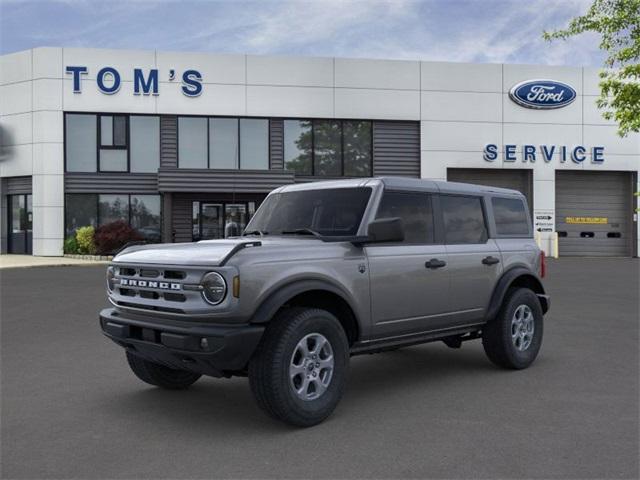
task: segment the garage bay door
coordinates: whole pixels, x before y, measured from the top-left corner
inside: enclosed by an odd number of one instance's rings
[[[556,196],[556,230],[559,236],[559,256],[633,256],[632,191],[632,177],[630,172],[593,172],[557,171],[555,188]]]
[[[530,209],[532,209],[533,203],[533,198],[532,170],[520,169],[465,169],[449,168],[447,171],[447,181],[467,183],[518,190],[525,195]]]

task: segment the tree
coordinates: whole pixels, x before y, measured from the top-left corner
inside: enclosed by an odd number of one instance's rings
[[[543,38],[550,41],[557,39],[566,39],[587,32],[595,32],[601,35],[600,49],[607,52],[604,68],[600,73],[600,83],[601,93],[596,105],[603,111],[603,117],[608,120],[616,120],[619,136],[625,136],[630,132],[640,132],[640,0],[595,0],[586,13],[571,20],[565,29],[543,33]]]

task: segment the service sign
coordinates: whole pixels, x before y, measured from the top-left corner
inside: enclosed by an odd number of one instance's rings
[[[512,87],[509,93],[510,98],[516,103],[526,108],[539,109],[545,110],[561,108],[567,106],[575,100],[577,95],[576,91],[570,86],[564,83],[552,80],[543,79],[525,81],[517,84]]]
[[[553,210],[534,210],[534,230],[540,232],[553,232],[555,228],[555,214]]]

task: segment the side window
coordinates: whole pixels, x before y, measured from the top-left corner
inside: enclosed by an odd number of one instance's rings
[[[492,206],[498,235],[527,235],[530,233],[528,220],[524,203],[521,199],[513,198],[501,198],[497,197],[492,199]]]
[[[434,243],[433,214],[430,195],[422,193],[404,193],[400,192],[386,191],[383,196],[377,212],[376,218],[381,218],[400,217],[403,221],[405,233],[405,238],[404,243],[423,244]]]
[[[481,198],[468,196],[446,195],[441,195],[440,202],[442,211],[445,234],[445,242],[449,244],[472,244],[485,243],[487,240],[487,231],[482,206]]]

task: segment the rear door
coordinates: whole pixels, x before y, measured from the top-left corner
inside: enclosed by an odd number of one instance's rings
[[[439,198],[448,263],[450,280],[450,302],[448,307],[453,314],[452,324],[457,325],[472,323],[483,319],[496,283],[502,272],[501,255],[494,239],[489,238],[484,201],[483,196],[450,194],[442,194]]]
[[[381,338],[419,332],[439,328],[448,313],[449,276],[447,265],[447,257],[444,245],[437,243],[434,225],[433,195],[423,192],[385,191],[375,218],[400,217],[403,221],[405,232],[405,241],[397,243],[370,244],[365,248],[369,263],[371,300],[373,327],[373,337]]]

